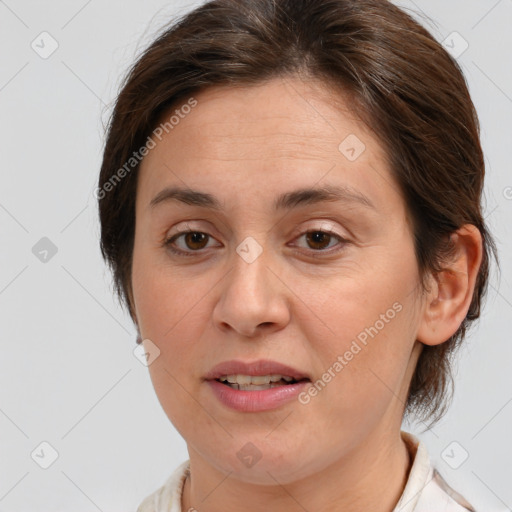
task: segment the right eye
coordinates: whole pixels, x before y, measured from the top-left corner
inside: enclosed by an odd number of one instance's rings
[[[200,231],[188,230],[172,236],[164,241],[164,245],[173,253],[179,256],[192,256],[197,253],[202,249],[206,248],[209,239],[213,237],[208,234]],[[176,248],[176,242],[181,239],[184,242],[185,246],[180,248]]]

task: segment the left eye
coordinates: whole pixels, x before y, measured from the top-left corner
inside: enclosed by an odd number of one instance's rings
[[[329,244],[333,241],[345,242],[345,240],[339,236],[333,233],[320,230],[311,230],[301,234],[298,238],[306,236],[306,241],[309,247],[313,249],[317,252],[322,251],[331,247]]]
[[[203,249],[207,248],[208,240],[213,237],[206,233],[197,231],[184,231],[165,240],[164,245],[175,254],[187,256],[191,256]],[[339,241],[343,245],[347,241],[335,233],[319,230],[311,230],[300,234],[297,238],[305,237],[308,246],[315,252],[323,252],[332,247],[331,242]],[[185,247],[176,247],[175,242],[183,237]]]

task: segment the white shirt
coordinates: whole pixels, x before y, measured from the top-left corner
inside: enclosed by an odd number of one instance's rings
[[[413,462],[405,488],[393,512],[465,512],[470,511],[475,512],[474,508],[459,494],[450,487],[432,465],[424,443],[410,433],[402,431],[401,435],[407,446],[411,455]],[[145,498],[136,512],[186,512],[181,510],[181,497],[185,480],[190,470],[189,459],[180,465],[160,488]]]

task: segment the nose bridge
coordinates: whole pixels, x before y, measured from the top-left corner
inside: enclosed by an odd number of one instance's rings
[[[270,323],[275,328],[283,325],[288,320],[288,310],[282,288],[274,273],[278,273],[269,269],[272,265],[271,251],[254,238],[249,236],[242,241],[235,249],[232,260],[233,264],[231,271],[226,276],[219,299],[214,312],[214,319],[217,324],[228,325],[235,330],[248,336],[253,334],[261,324],[265,324],[268,330]]]
[[[254,307],[264,302],[266,297],[270,290],[268,288],[272,286],[268,278],[269,271],[266,265],[270,264],[269,251],[268,247],[266,248],[254,238],[250,236],[244,239],[235,249],[236,255],[233,259],[234,268],[230,280],[230,285],[236,293],[243,293],[245,291],[248,299],[252,301]]]

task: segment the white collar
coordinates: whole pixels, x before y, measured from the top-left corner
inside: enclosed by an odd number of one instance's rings
[[[476,512],[466,499],[450,487],[437,470],[432,465],[425,444],[415,436],[402,430],[400,435],[406,444],[413,459],[413,462],[405,488],[393,512],[430,512],[434,510],[442,510],[448,512]]]

